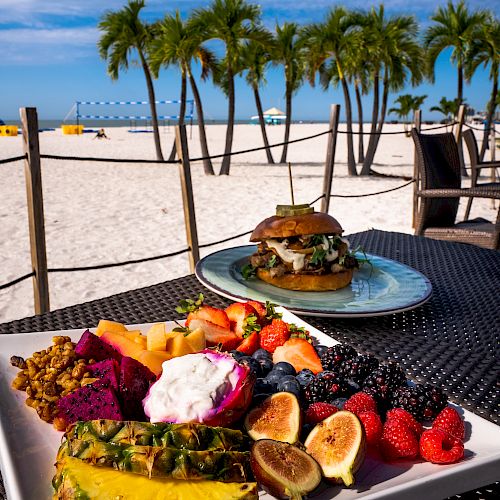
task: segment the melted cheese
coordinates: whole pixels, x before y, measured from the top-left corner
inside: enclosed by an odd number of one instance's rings
[[[288,240],[286,239],[281,242],[275,239],[267,240],[267,246],[275,250],[279,257],[285,262],[293,264],[293,270],[298,271],[303,269],[305,265],[305,254],[297,253],[287,248]]]

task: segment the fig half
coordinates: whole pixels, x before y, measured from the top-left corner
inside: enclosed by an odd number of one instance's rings
[[[268,439],[264,439],[255,442],[252,447],[250,461],[253,474],[263,489],[277,498],[284,499],[300,499],[318,486],[322,478],[321,469],[317,462],[309,455],[294,445]]]
[[[247,415],[244,423],[246,431],[251,438],[256,441],[260,439],[271,439],[292,444],[298,441],[301,429],[301,410],[297,398],[294,394],[286,392],[278,392],[265,399],[261,404],[250,411]]]
[[[351,486],[354,482],[354,475],[364,461],[366,449],[366,440],[363,426],[356,415],[347,411],[340,411],[335,413],[315,426],[308,436],[305,442],[306,451],[319,463],[326,479],[339,484],[343,483],[347,486]]]

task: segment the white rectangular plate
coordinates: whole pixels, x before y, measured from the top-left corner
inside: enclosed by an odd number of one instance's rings
[[[55,470],[53,465],[62,435],[50,425],[40,420],[35,411],[25,405],[26,393],[11,389],[11,383],[18,371],[9,362],[11,355],[19,355],[26,358],[50,345],[53,335],[68,335],[76,342],[85,329],[51,332],[43,332],[7,335],[0,335],[0,462],[2,474],[9,500],[37,500],[50,499],[52,494],[51,481]],[[460,463],[444,466],[415,461],[403,461],[387,464],[368,457],[357,474],[355,486],[350,489],[337,487],[328,489],[316,498],[321,499],[387,498],[411,500],[442,498],[494,482],[499,479],[500,461],[500,428],[468,411],[458,408],[464,417],[469,431],[465,445],[466,457]],[[293,314],[284,310],[284,320],[306,327],[323,345],[332,345],[337,342],[311,326]],[[133,325],[145,332],[149,324]],[[262,493],[265,498],[271,497]]]

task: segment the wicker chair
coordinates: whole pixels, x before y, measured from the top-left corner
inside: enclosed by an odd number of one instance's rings
[[[480,162],[479,156],[479,152],[476,139],[474,133],[471,129],[468,129],[462,133],[469,152],[471,167],[471,187],[481,187],[492,188],[500,190],[500,182],[478,183],[480,170],[486,168],[491,168],[495,169],[500,167],[500,162],[486,161]],[[469,198],[465,213],[466,220],[469,217],[472,204],[473,198]]]
[[[416,147],[417,165],[420,180],[417,192],[417,198],[419,207],[416,219],[416,227],[415,234],[435,239],[453,241],[472,244],[492,249],[499,249],[500,237],[500,206],[497,215],[496,222],[492,223],[483,219],[468,220],[456,223],[460,197],[473,198],[486,198],[500,200],[500,190],[485,187],[461,189],[461,172],[458,148],[453,134],[449,133],[430,135],[420,134],[414,128],[411,132]]]

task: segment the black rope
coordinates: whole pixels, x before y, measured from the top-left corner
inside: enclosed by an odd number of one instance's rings
[[[394,191],[401,189],[417,181],[414,180],[416,179],[412,179],[412,180],[400,186],[386,190],[372,193],[361,194],[355,195],[330,195],[330,197],[345,198],[351,198],[366,197],[371,196],[388,193]]]
[[[272,144],[268,146],[264,146],[250,149],[227,153],[223,153],[218,155],[202,157],[194,158],[190,158],[190,161],[193,162],[200,161],[208,159],[214,159],[241,154],[253,152],[281,146],[291,144],[308,140],[322,136],[331,133],[333,129],[329,129],[329,130],[306,137],[301,138],[285,142],[278,143]]]
[[[463,124],[470,129],[477,131],[482,132],[486,131],[489,132],[494,129],[497,133],[497,131],[494,125],[487,128],[484,128],[474,127],[469,124],[465,123]]]
[[[0,290],[2,290],[10,287],[33,276],[35,276],[35,272],[31,272],[15,279],[7,283],[0,285]]]
[[[337,132],[341,134],[350,135],[348,134],[355,135],[396,135],[407,134],[408,132],[404,130],[402,131],[397,131],[375,132],[370,132],[344,131],[338,130]],[[421,129],[421,132],[436,130],[455,125],[457,122],[447,124],[423,129]]]
[[[24,155],[16,157],[8,158],[4,159],[0,159],[0,164],[4,164],[18,161],[23,160],[27,158],[27,156],[25,153]]]
[[[219,244],[244,236],[249,234],[253,231],[251,230],[246,232],[230,237],[214,242],[201,245],[199,245],[199,248],[205,248]]]
[[[175,160],[156,160],[134,159],[128,159],[106,158],[84,157],[77,157],[45,154],[41,154],[40,158],[60,160],[66,160],[89,161],[101,162],[116,163],[136,163],[159,164],[176,164],[181,163],[181,159]]]

